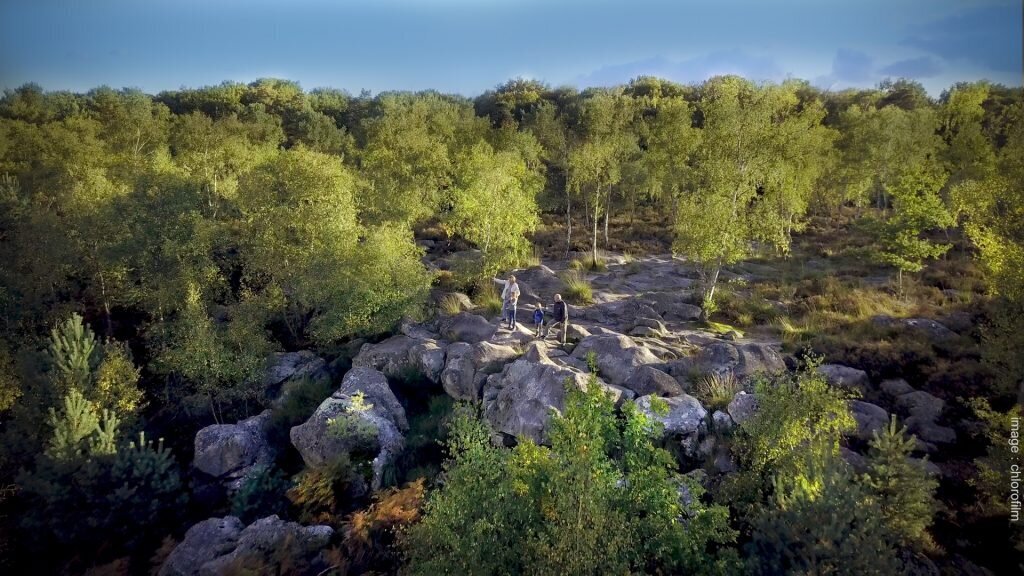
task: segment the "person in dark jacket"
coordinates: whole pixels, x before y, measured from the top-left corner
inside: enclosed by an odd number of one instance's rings
[[[561,337],[560,339],[563,346],[566,342],[569,322],[568,315],[568,309],[560,294],[554,295],[555,301],[552,308],[552,320],[547,328],[546,336],[557,326],[561,325]]]
[[[539,338],[543,336],[543,332],[545,324],[545,313],[541,305],[537,305],[534,310],[533,315],[533,322],[535,330],[535,337]]]

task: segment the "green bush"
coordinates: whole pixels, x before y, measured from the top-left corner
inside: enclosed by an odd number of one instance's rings
[[[804,574],[888,575],[902,573],[893,539],[884,526],[881,506],[844,471],[842,464],[832,459],[813,464],[805,476],[776,479],[774,502],[753,519],[751,542],[747,545],[748,569],[755,575]]]
[[[333,383],[327,378],[311,379],[304,379],[287,383],[287,389],[282,391],[283,397],[277,407],[272,411],[267,433],[269,442],[273,445],[288,445],[291,428],[304,422],[310,417],[323,400],[330,396],[334,388]]]
[[[727,509],[702,504],[699,485],[689,485],[692,498],[685,504],[680,501],[679,482],[671,455],[652,444],[659,428],[632,404],[624,405],[622,418],[616,418],[613,402],[592,379],[585,393],[568,386],[564,411],[551,419],[549,448],[524,441],[514,449],[495,447],[490,442],[491,431],[464,406],[453,420],[448,443],[451,458],[445,465],[445,485],[429,496],[422,521],[409,529],[404,544],[409,574],[463,573],[468,574],[575,574],[657,572],[705,574],[726,572],[737,567],[728,553],[719,556],[713,551],[736,536],[727,526]]]
[[[721,373],[712,373],[703,375],[696,379],[695,394],[711,411],[724,408],[742,388],[740,381],[732,371]]]
[[[246,525],[258,519],[275,514],[281,516],[286,515],[288,508],[288,502],[286,494],[292,485],[281,471],[272,466],[261,466],[251,471],[231,500],[231,514],[241,519]]]
[[[287,493],[287,497],[298,510],[300,521],[305,524],[324,523],[335,525],[340,524],[342,514],[353,507],[355,497],[365,492],[366,484],[360,473],[358,466],[352,463],[348,455],[343,453],[324,465],[304,470],[298,477],[294,485]]]

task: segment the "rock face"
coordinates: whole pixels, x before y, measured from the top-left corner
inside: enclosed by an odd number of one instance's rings
[[[365,344],[353,360],[353,367],[371,368],[380,371],[390,378],[407,378],[415,374],[420,374],[435,383],[439,382],[445,359],[445,350],[442,344],[433,339],[414,338],[400,333],[376,344]]]
[[[290,434],[292,443],[300,453],[306,465],[312,467],[322,465],[343,452],[363,451],[378,452],[372,463],[373,473],[372,489],[380,488],[384,467],[393,460],[404,447],[403,432],[409,429],[404,410],[390,389],[383,373],[372,369],[357,367],[347,373],[339,390],[321,404],[307,422],[292,428]],[[355,400],[356,393],[362,393],[364,399],[361,404]]]
[[[307,378],[327,377],[324,360],[312,352],[303,350],[295,352],[283,353],[275,353],[268,362],[268,367],[264,375],[263,384],[269,396],[273,397],[277,395],[285,381]]]
[[[665,396],[678,396],[685,393],[678,381],[664,372],[649,365],[644,365],[637,368],[624,386],[640,396],[650,395]]]
[[[159,576],[194,576],[199,574],[204,565],[233,551],[237,546],[239,537],[243,529],[243,524],[237,517],[229,516],[224,518],[210,518],[194,525],[188,529],[182,542],[176,546],[160,569]]]
[[[643,302],[652,307],[664,320],[689,321],[695,321],[699,319],[701,311],[700,307],[686,302],[686,295],[678,291],[670,292],[650,292],[643,295]]]
[[[740,391],[734,397],[727,407],[727,411],[729,415],[736,424],[741,424],[751,418],[758,411],[758,402],[755,395]]]
[[[572,356],[580,360],[585,360],[590,351],[597,355],[598,372],[602,378],[609,383],[618,386],[625,386],[639,367],[648,364],[656,364],[661,361],[645,347],[638,345],[632,338],[622,335],[594,335],[583,339],[572,352]]]
[[[759,343],[736,343],[716,341],[698,346],[696,354],[672,362],[671,372],[678,379],[685,379],[693,371],[715,374],[733,373],[737,378],[744,379],[759,373],[771,373],[785,371],[785,364],[780,354],[771,345]]]
[[[871,441],[877,431],[880,435],[889,423],[890,419],[888,412],[884,409],[874,404],[858,400],[849,400],[849,406],[851,413],[857,424],[857,428],[853,435],[861,441],[867,442]]]
[[[496,431],[522,439],[529,439],[541,444],[547,440],[548,426],[552,410],[561,411],[564,406],[566,380],[579,389],[585,389],[588,383],[588,375],[578,370],[557,364],[547,357],[538,346],[529,353],[529,358],[523,357],[505,366],[501,373],[493,374],[487,378],[483,394],[484,415]],[[632,397],[632,392],[597,381],[600,386],[616,395],[617,401]]]
[[[935,320],[924,318],[895,318],[884,315],[880,315],[872,318],[872,322],[877,325],[885,327],[896,326],[901,326],[915,331],[925,336],[933,342],[946,340],[958,337],[956,333],[943,324]]]
[[[159,572],[159,576],[217,576],[243,568],[255,569],[276,574],[282,567],[282,560],[285,556],[291,564],[289,573],[306,573],[315,574],[325,567],[320,555],[321,550],[326,547],[333,532],[329,526],[305,526],[292,522],[285,522],[275,515],[258,520],[243,529],[241,521],[237,517],[210,518],[191,527],[186,533],[184,540],[171,553]],[[278,554],[286,550],[287,554]]]
[[[460,341],[470,343],[475,343],[488,340],[495,334],[496,327],[490,324],[485,317],[463,312],[444,319],[440,322],[440,331],[443,337],[449,341],[454,342]]]
[[[274,458],[266,437],[266,427],[272,411],[266,410],[261,414],[235,424],[215,425],[208,426],[200,430],[195,436],[193,466],[197,470],[224,484],[231,490],[237,490],[251,471],[258,466],[269,464]]]
[[[457,342],[450,345],[447,352],[447,362],[441,374],[441,382],[447,394],[458,400],[474,401],[479,400],[484,382],[488,375],[500,371],[503,366],[519,355],[513,347],[484,342],[479,342],[473,345],[462,342]]]
[[[828,383],[834,386],[846,388],[863,388],[869,385],[869,378],[865,371],[838,364],[823,364],[817,368],[818,372],[822,374],[826,379]]]
[[[697,399],[691,396],[684,394],[676,397],[660,399],[668,405],[668,413],[663,416],[654,412],[651,406],[654,395],[642,396],[636,400],[637,407],[652,419],[662,423],[666,435],[688,436],[704,431],[707,412]]]

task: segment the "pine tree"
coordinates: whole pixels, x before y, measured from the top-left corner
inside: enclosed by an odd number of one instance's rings
[[[889,425],[882,434],[875,432],[869,462],[869,470],[863,479],[864,483],[874,494],[881,504],[881,512],[888,527],[900,540],[903,545],[919,548],[931,546],[931,538],[927,531],[935,512],[934,493],[938,483],[922,465],[908,458],[915,445],[915,438],[906,436],[906,427],[898,427],[894,415]]]
[[[97,346],[97,342],[93,333],[83,322],[82,317],[76,313],[65,321],[59,324],[51,330],[51,342],[49,351],[58,375],[65,385],[75,386],[82,390],[86,388],[89,382],[91,373],[99,362]]]

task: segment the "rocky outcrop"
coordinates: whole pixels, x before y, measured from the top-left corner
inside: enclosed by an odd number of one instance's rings
[[[697,341],[694,345],[694,352],[679,359],[668,363],[669,371],[678,381],[688,381],[693,374],[723,374],[730,373],[742,380],[761,373],[772,373],[785,371],[785,364],[781,356],[772,345],[760,343],[737,343],[714,341],[707,343]]]
[[[496,431],[521,439],[529,439],[539,443],[546,442],[551,412],[563,410],[567,382],[579,389],[587,389],[589,375],[578,370],[554,363],[538,345],[525,356],[505,366],[501,372],[488,376],[483,393],[484,415]],[[598,385],[613,394],[617,402],[633,396],[628,390],[608,385],[598,379]]]
[[[313,379],[329,377],[325,369],[325,360],[310,351],[304,350],[295,352],[279,353],[272,355],[267,364],[267,368],[264,374],[263,385],[269,398],[273,398],[277,396],[286,382],[306,378]]]
[[[733,398],[728,405],[726,410],[733,421],[737,424],[741,424],[750,419],[758,411],[758,402],[755,395],[740,391]]]
[[[921,318],[895,318],[885,315],[879,315],[872,318],[872,323],[881,327],[901,327],[912,330],[924,336],[933,342],[939,342],[959,337],[956,333],[943,324],[933,319]]]
[[[417,341],[409,350],[409,363],[423,376],[433,383],[439,383],[442,372],[445,366],[446,352],[442,343],[432,339],[423,339]]]
[[[858,400],[850,400],[848,404],[850,409],[851,414],[856,422],[856,429],[853,433],[853,436],[862,441],[867,442],[871,441],[877,431],[880,435],[889,423],[890,419],[889,413],[884,409],[874,404]]]
[[[838,364],[823,364],[817,368],[818,372],[822,374],[828,383],[836,387],[849,388],[866,388],[869,384],[869,378],[865,371]]]
[[[650,395],[663,396],[678,396],[683,394],[684,390],[677,380],[663,371],[648,365],[644,365],[637,368],[624,386],[640,396]]]
[[[410,350],[418,341],[405,335],[401,334],[386,339],[376,344],[364,344],[357,355],[352,359],[352,366],[373,369],[381,372],[389,378],[397,378],[404,377],[412,367],[410,361]]]
[[[473,345],[458,341],[448,347],[446,364],[441,374],[441,381],[445,391],[448,395],[458,400],[475,401],[480,399],[483,385],[488,375],[498,372],[506,364],[519,355],[515,348],[509,346],[494,344],[490,342],[479,342]]]
[[[292,443],[299,452],[307,466],[314,467],[324,464],[342,453],[362,452],[377,453],[372,463],[374,473],[371,485],[373,489],[379,488],[384,467],[398,455],[404,446],[403,432],[409,429],[404,410],[390,389],[383,373],[369,368],[357,367],[347,373],[339,390],[323,402],[306,422],[291,429],[290,435]],[[362,401],[357,400],[357,394],[362,395]]]
[[[158,572],[159,576],[198,576],[204,565],[233,551],[237,546],[239,538],[244,526],[237,517],[229,516],[222,518],[210,518],[194,525],[188,529],[182,542],[174,548]]]
[[[488,340],[495,334],[496,328],[485,317],[465,312],[442,319],[439,324],[440,332],[445,339],[452,342],[466,342],[471,344]]]
[[[662,424],[664,435],[679,442],[687,459],[696,459],[711,453],[714,447],[711,441],[702,442],[707,431],[707,412],[697,399],[691,396],[685,394],[676,397],[659,399],[669,407],[667,413],[661,415],[651,407],[655,397],[650,395],[638,398],[636,404],[639,410],[646,414],[649,418]]]
[[[270,464],[273,460],[273,453],[266,439],[266,428],[272,411],[266,410],[261,414],[234,424],[212,425],[202,429],[195,435],[193,468],[213,478],[224,485],[230,490],[237,490],[251,472],[258,467]]]
[[[643,294],[641,298],[643,302],[653,308],[663,319],[671,321],[695,321],[699,319],[701,311],[700,307],[687,302],[687,296],[678,291],[670,292],[651,292]]]
[[[585,360],[590,352],[596,354],[599,375],[608,383],[618,386],[625,386],[640,366],[660,363],[659,359],[646,348],[638,345],[632,338],[620,334],[614,335],[593,335],[580,341],[573,351],[572,356],[580,360]]]
[[[292,522],[285,522],[275,515],[258,520],[245,528],[237,517],[211,518],[194,525],[187,531],[184,539],[171,553],[159,571],[159,576],[217,576],[235,571],[252,571],[260,573],[279,573],[286,564],[289,574],[316,574],[326,567],[320,555],[329,542],[334,530],[327,525],[305,526]]]

